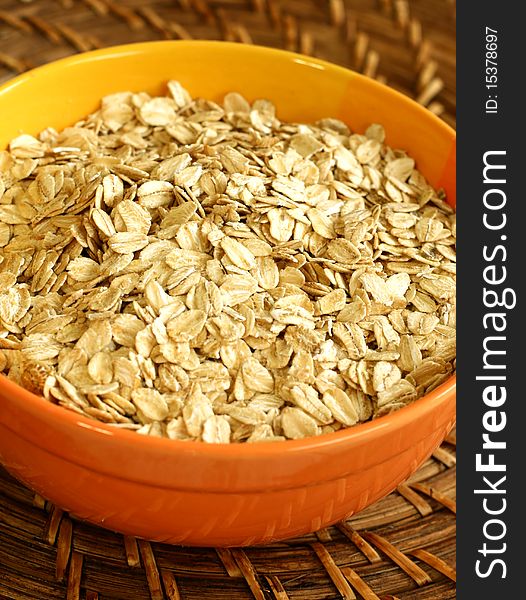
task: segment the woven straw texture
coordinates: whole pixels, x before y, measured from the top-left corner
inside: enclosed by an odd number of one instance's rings
[[[278,544],[235,550],[167,546],[126,537],[77,521],[20,485],[0,468],[0,599],[33,600],[217,600],[328,600],[362,598],[366,600],[443,600],[455,598],[455,436],[454,431],[421,469],[393,493],[346,522],[317,533]],[[74,53],[116,44],[157,39],[220,39],[278,47],[309,54],[358,70],[406,93],[455,126],[455,0],[36,0],[32,1],[0,0],[0,82],[28,69]]]
[[[110,45],[156,39],[220,39],[278,47],[313,55],[354,69],[385,82],[411,96],[453,125],[455,110],[455,0],[305,0],[38,0],[21,2],[17,0],[0,0],[0,81],[27,69],[74,53]]]

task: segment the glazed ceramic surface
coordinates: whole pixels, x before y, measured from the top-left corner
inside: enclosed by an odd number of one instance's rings
[[[392,491],[428,457],[452,427],[455,416],[455,376],[414,404],[375,421],[331,434],[303,440],[261,444],[219,445],[148,438],[87,419],[40,399],[0,375],[0,461],[14,475],[52,502],[82,519],[125,533],[165,542],[213,546],[244,545],[272,541],[312,531],[344,519]],[[186,42],[156,42],[116,47],[67,58],[18,77],[0,88],[0,150],[19,133],[35,134],[50,125],[58,129],[71,125],[95,109],[103,95],[126,90],[162,93],[167,79],[178,79],[192,94],[219,101],[229,91],[240,91],[250,100],[264,97],[276,103],[280,119],[309,122],[326,117],[340,118],[359,133],[373,122],[384,124],[389,145],[407,150],[433,186],[445,188],[450,203],[455,206],[455,136],[453,130],[418,104],[388,88],[343,68],[292,53],[241,44]]]

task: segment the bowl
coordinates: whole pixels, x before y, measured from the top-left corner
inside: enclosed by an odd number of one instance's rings
[[[279,540],[313,531],[351,516],[392,491],[430,456],[453,426],[455,415],[455,376],[416,402],[390,415],[331,434],[294,441],[233,445],[184,442],[142,436],[87,419],[40,399],[2,376],[0,382],[0,460],[9,472],[50,501],[78,517],[122,533],[168,543],[215,546],[240,546]],[[0,88],[0,149],[21,132],[35,134],[47,127],[64,128],[96,109],[101,96],[123,90],[162,92],[165,81],[177,78],[193,94],[219,101],[227,91],[239,91],[251,100],[263,97],[275,102],[281,119],[309,122],[328,116],[343,119],[354,131],[363,131],[372,121],[384,124],[389,145],[407,150],[433,186],[445,188],[450,204],[455,204],[455,132],[427,110],[392,89],[346,69],[297,54],[260,47],[220,42],[166,42],[126,45],[78,55],[36,69],[14,79]]]

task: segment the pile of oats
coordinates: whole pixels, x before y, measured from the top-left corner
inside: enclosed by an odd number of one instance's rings
[[[335,431],[397,410],[431,390],[451,375],[455,364],[455,214],[442,195],[431,188],[408,155],[385,145],[383,127],[372,124],[363,135],[351,133],[345,124],[329,117],[311,125],[280,122],[271,103],[260,99],[251,104],[237,93],[227,94],[222,105],[191,97],[178,82],[169,82],[167,98],[125,92],[103,98],[100,109],[64,132],[47,129],[37,137],[19,135],[0,156],[0,371],[47,400],[94,419],[143,434],[209,442],[252,442],[302,438]]]

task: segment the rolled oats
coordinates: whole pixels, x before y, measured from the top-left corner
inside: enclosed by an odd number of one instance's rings
[[[443,382],[455,369],[455,213],[417,171],[412,158],[385,145],[383,127],[372,124],[362,136],[334,118],[307,124],[282,123],[268,100],[248,101],[235,91],[226,95],[222,105],[192,97],[178,82],[169,82],[166,98],[126,92],[105,97],[99,110],[61,132],[49,129],[38,137],[19,135],[0,156],[0,370],[32,392],[77,413],[146,435],[213,443],[278,441],[328,433],[398,410]]]

